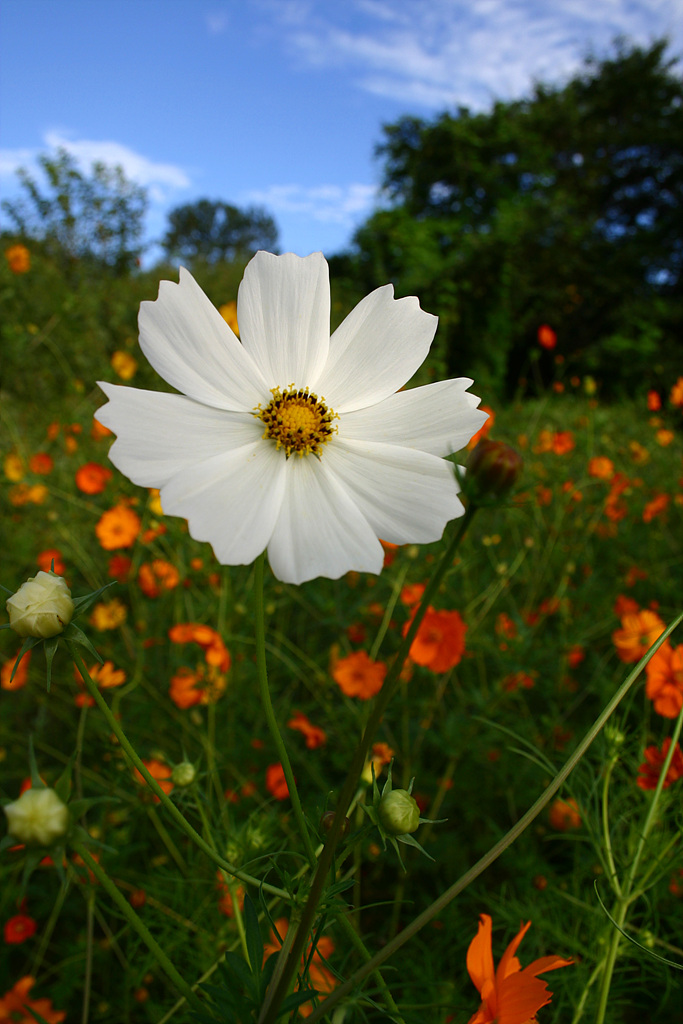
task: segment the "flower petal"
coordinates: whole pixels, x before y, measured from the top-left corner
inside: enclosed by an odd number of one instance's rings
[[[417,449],[442,457],[462,449],[488,418],[487,414],[477,408],[480,399],[465,390],[474,382],[466,377],[436,383],[396,393],[383,401],[367,408],[344,414],[338,422],[339,437],[360,440],[370,437],[375,440]]]
[[[432,542],[440,539],[447,522],[463,513],[464,509],[458,497],[458,487],[452,466],[442,459],[421,451],[375,442],[354,441],[331,443],[321,456],[325,465],[337,478],[378,537],[395,544]]]
[[[374,290],[356,306],[332,335],[327,362],[321,376],[310,385],[338,413],[360,409],[379,402],[395,392],[407,382],[425,359],[436,331],[438,318],[422,310],[416,297],[393,299],[393,285],[387,285]]]
[[[180,395],[142,390],[99,382],[110,401],[95,414],[98,421],[116,433],[117,437],[109,452],[109,458],[117,468],[136,484],[148,487],[161,487],[182,470],[204,459],[255,441],[262,435],[263,424],[250,414],[228,412],[210,407]]]
[[[210,543],[218,560],[223,564],[249,564],[266,548],[278,517],[285,492],[286,460],[271,444],[265,444],[259,439],[255,443],[217,455],[182,470],[161,489],[160,497],[164,513],[186,517],[192,538]]]
[[[186,269],[180,268],[179,283],[161,281],[157,301],[142,301],[139,314],[140,345],[149,362],[165,380],[184,394],[213,407],[234,411],[249,411],[267,398],[270,387],[257,366],[245,350],[222,317]]]
[[[242,344],[268,381],[268,388],[276,387],[285,388],[292,384],[302,387],[310,386],[325,364],[329,346],[330,301],[329,270],[321,252],[302,258],[290,253],[278,256],[260,250],[247,266],[238,294],[238,319]]]
[[[490,986],[494,981],[494,965],[492,951],[492,918],[486,914],[481,914],[477,935],[472,940],[468,949],[466,961],[467,970],[474,985],[481,994],[485,985]]]
[[[383,550],[376,535],[335,476],[326,470],[324,462],[310,456],[302,458],[292,457],[287,462],[287,489],[278,520],[268,547],[268,557],[273,573],[284,582],[297,584],[320,576],[335,579],[352,570],[380,573],[383,563]]]

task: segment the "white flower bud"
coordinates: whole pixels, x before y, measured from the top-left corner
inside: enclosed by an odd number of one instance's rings
[[[50,572],[39,571],[36,576],[26,581],[6,603],[11,626],[20,637],[30,637],[45,639],[58,635],[71,620],[74,610],[74,604],[64,578]]]
[[[389,835],[401,835],[415,832],[419,826],[420,812],[419,807],[415,799],[405,789],[395,789],[382,796],[378,811],[380,822],[385,832]]]
[[[65,835],[69,826],[69,815],[68,808],[52,788],[33,788],[25,791],[18,800],[5,806],[4,810],[8,820],[8,832],[11,837],[24,844],[33,845],[49,846],[57,840]]]

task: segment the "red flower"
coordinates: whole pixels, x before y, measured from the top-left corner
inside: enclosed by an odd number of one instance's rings
[[[299,711],[295,711],[292,718],[287,723],[288,727],[294,730],[300,731],[304,736],[307,749],[316,749],[325,744],[327,739],[326,734],[323,729],[317,726],[313,725],[305,715]]]
[[[35,933],[37,929],[36,921],[31,917],[24,914],[18,914],[9,919],[4,926],[4,939],[7,944],[20,944],[32,937]]]
[[[495,971],[492,953],[492,918],[482,913],[477,934],[470,944],[467,955],[467,970],[482,999],[479,1010],[470,1018],[469,1024],[531,1024],[538,1010],[550,1002],[552,994],[547,988],[546,983],[538,978],[538,974],[570,965],[574,962],[554,956],[548,956],[535,960],[523,970],[515,953],[532,922],[522,926],[517,935],[509,944]]]
[[[66,1017],[65,1011],[54,1010],[50,999],[42,998],[34,1000],[28,997],[31,989],[36,981],[32,976],[23,976],[4,996],[0,997],[0,1023],[7,1024],[34,1024],[38,1018],[30,1011],[35,1011],[48,1024],[62,1024]]]
[[[289,795],[289,790],[285,779],[284,770],[280,762],[269,765],[266,771],[266,787],[272,796],[278,800],[285,800]]]
[[[47,572],[51,570],[53,559],[54,561],[54,572],[58,575],[64,575],[65,571],[65,565],[61,552],[57,549],[47,549],[37,554],[36,562],[42,571]]]
[[[94,462],[89,462],[80,467],[75,476],[76,485],[81,492],[90,495],[95,495],[101,493],[106,487],[108,482],[112,477],[112,471],[108,468]]]
[[[667,736],[662,745],[661,751],[654,745],[647,747],[644,752],[645,761],[638,769],[637,785],[644,790],[654,790],[657,785],[661,771],[668,754],[671,743],[671,738]],[[667,788],[674,782],[683,777],[683,752],[677,743],[665,780],[662,788]]]
[[[538,344],[543,348],[549,351],[555,348],[557,343],[557,336],[555,331],[547,324],[543,324],[538,328],[537,335]]]

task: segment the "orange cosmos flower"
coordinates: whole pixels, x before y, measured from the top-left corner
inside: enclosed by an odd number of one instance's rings
[[[647,747],[644,752],[645,761],[638,769],[637,785],[644,790],[655,790],[671,745],[671,738],[667,737],[664,741],[660,750],[654,745]],[[683,752],[677,743],[672,759],[662,787],[667,788],[674,782],[683,777]]]
[[[421,599],[425,589],[425,584],[419,583],[405,584],[401,591],[400,598],[403,604],[410,606],[419,602]]]
[[[106,661],[102,664],[95,664],[88,669],[89,675],[99,689],[115,688],[123,684],[126,680],[126,674],[124,670],[116,669],[112,661]],[[87,693],[83,692],[76,696],[75,700],[76,706],[93,706],[96,701]],[[84,688],[83,678],[78,669],[74,668],[74,676],[80,687]]]
[[[495,412],[489,407],[484,404],[480,405],[480,410],[488,414],[488,418],[481,428],[473,435],[468,443],[467,448],[469,450],[473,449],[479,441],[488,435],[495,421]]]
[[[289,792],[282,764],[278,762],[268,766],[266,770],[266,788],[274,798],[281,801],[287,799]]]
[[[568,664],[570,668],[576,668],[585,658],[585,652],[582,646],[577,644],[572,646],[567,653]]]
[[[18,914],[9,919],[4,926],[4,941],[9,944],[21,944],[33,936],[37,929],[37,924],[34,919],[24,914]]]
[[[31,655],[29,650],[21,660],[12,679],[11,679],[18,654],[4,662],[0,671],[0,688],[4,690],[16,690],[21,688],[26,685]]]
[[[622,628],[611,635],[617,650],[618,656],[622,662],[629,663],[639,661],[665,629],[665,625],[657,614],[649,610],[644,610],[632,613],[627,613],[621,618]]]
[[[644,509],[642,517],[644,522],[649,523],[656,517],[662,514],[666,509],[670,501],[670,496],[665,493],[659,493],[647,503]]]
[[[35,1024],[37,1017],[30,1011],[34,1011],[48,1024],[62,1024],[66,1017],[66,1012],[54,1010],[51,1000],[47,998],[33,1000],[29,998],[30,991],[36,980],[31,976],[23,976],[0,1000],[0,1022],[10,1024]]]
[[[367,700],[375,696],[382,687],[387,669],[386,665],[381,662],[373,662],[365,651],[358,651],[338,660],[334,665],[332,671],[333,678],[345,695],[351,697],[357,697],[362,700]]]
[[[41,452],[33,455],[29,461],[29,469],[34,473],[41,475],[47,475],[53,470],[54,466],[53,460],[49,454]]]
[[[574,829],[579,829],[582,825],[582,820],[579,808],[577,802],[572,798],[564,799],[558,798],[552,804],[549,811],[549,821],[552,828],[562,832]]]
[[[683,407],[683,376],[678,378],[676,382],[673,386],[670,395],[670,403],[676,407]]]
[[[649,390],[647,394],[647,407],[649,411],[655,412],[660,410],[662,406],[662,402],[659,393],[655,390]]]
[[[560,431],[553,434],[552,443],[552,448],[555,454],[560,455],[567,454],[575,448],[575,441],[573,435],[570,431]]]
[[[557,343],[557,336],[555,331],[547,324],[543,324],[538,328],[537,335],[538,344],[543,348],[549,351],[555,348]]]
[[[595,478],[610,481],[614,475],[614,464],[610,459],[604,456],[598,456],[590,459],[588,465],[588,475]]]
[[[110,469],[95,462],[88,462],[79,468],[75,475],[75,479],[76,485],[81,492],[90,495],[98,494],[102,492],[113,475]]]
[[[299,711],[295,711],[291,719],[287,722],[287,726],[292,729],[301,732],[305,738],[306,747],[309,749],[316,749],[326,743],[327,737],[323,729],[317,726],[313,725],[305,715]]]
[[[12,482],[16,483],[22,480],[25,474],[25,466],[21,457],[15,453],[10,453],[4,458],[3,468],[5,477]]]
[[[656,440],[661,446],[666,447],[672,443],[675,437],[674,431],[667,429],[661,429],[656,432]]]
[[[216,702],[225,690],[226,686],[226,677],[213,667],[207,665],[198,667],[194,670],[186,666],[181,667],[171,680],[169,695],[176,706],[182,709],[187,709],[199,704],[204,705]]]
[[[667,640],[652,657],[646,667],[646,695],[654,702],[654,710],[664,717],[675,719],[683,707],[683,645],[673,648]]]
[[[131,559],[123,555],[114,555],[109,559],[107,572],[110,577],[120,583],[127,582],[131,572],[132,567],[132,563]]]
[[[166,795],[170,794],[174,787],[171,780],[172,770],[166,763],[157,759],[149,759],[142,762],[152,776]],[[135,768],[134,773],[135,781],[146,786],[147,784],[141,774]],[[155,803],[160,802],[160,798],[153,793]]]
[[[99,631],[118,628],[125,620],[127,616],[127,608],[118,598],[114,598],[109,601],[96,604],[90,616],[89,621]]]
[[[469,1024],[532,1024],[538,1010],[549,1003],[552,995],[545,982],[539,979],[536,975],[573,964],[572,960],[548,956],[536,960],[523,969],[515,953],[532,922],[523,925],[504,953],[495,972],[492,951],[492,918],[482,913],[477,934],[470,944],[467,955],[467,970],[482,999],[479,1010],[470,1018]]]
[[[151,563],[143,563],[140,567],[138,577],[138,584],[145,595],[150,598],[157,598],[162,591],[174,589],[178,585],[180,578],[178,570],[168,562],[158,558]]]
[[[42,484],[31,485],[24,483],[19,483],[10,489],[9,494],[9,502],[16,507],[20,507],[30,503],[37,504],[43,504],[48,494],[48,490],[46,486]]]
[[[416,663],[439,673],[447,671],[459,663],[465,650],[465,637],[467,626],[457,611],[436,611],[433,607],[429,606],[421,623],[410,649],[410,658]],[[403,626],[403,636],[407,634],[411,620]]]
[[[16,244],[9,247],[5,250],[5,255],[10,271],[17,276],[26,273],[30,270],[31,259],[29,250],[23,244]]]
[[[335,948],[333,940],[327,934],[319,937],[315,945],[309,943],[306,955],[301,959],[302,972],[305,964],[308,976],[307,980],[310,986],[320,995],[327,995],[335,988],[338,983],[331,971],[325,966],[325,962],[332,954]],[[264,946],[264,963],[270,956],[279,951],[288,931],[289,924],[285,917],[275,920],[270,939]],[[298,1006],[298,1014],[306,1019],[314,1011],[311,1002]]]
[[[514,692],[520,689],[532,689],[535,685],[535,681],[536,673],[527,673],[523,671],[518,671],[505,677],[502,681],[502,689],[506,692]]]
[[[49,572],[54,560],[54,572],[58,575],[63,576],[65,572],[65,565],[62,554],[58,549],[47,549],[37,554],[36,563],[42,571]]]
[[[108,428],[103,425],[97,420],[94,417],[91,430],[91,437],[96,440],[98,440],[109,436],[113,436],[113,432]]]
[[[180,623],[170,629],[168,634],[171,641],[178,644],[195,643],[201,647],[207,664],[217,668],[224,673],[229,670],[231,663],[230,655],[220,635],[210,627],[197,623]]]
[[[103,513],[95,528],[95,532],[102,548],[106,550],[113,550],[132,546],[140,533],[141,525],[140,519],[136,513],[125,505],[119,504]]]

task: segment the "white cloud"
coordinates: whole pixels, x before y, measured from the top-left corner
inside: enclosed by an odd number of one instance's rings
[[[368,0],[332,5],[326,0],[275,0],[268,6],[281,31],[283,41],[299,68],[321,71],[332,68],[350,71],[358,88],[378,95],[431,108],[462,104],[477,109],[488,106],[493,98],[518,98],[528,91],[533,79],[558,82],[577,70],[589,49],[604,53],[619,34],[645,46],[661,34],[671,36],[673,53],[683,53],[683,5],[680,0],[555,0],[551,5],[545,0]]]
[[[208,12],[204,18],[209,34],[216,35],[224,33],[227,29],[230,23],[230,17],[227,11],[223,10]]]
[[[361,218],[370,212],[377,198],[377,190],[375,186],[358,183],[353,183],[345,186],[333,185],[324,185],[309,187],[294,184],[280,185],[273,185],[265,189],[246,193],[241,198],[241,202],[263,204],[275,214],[299,214],[316,221],[351,227]]]

